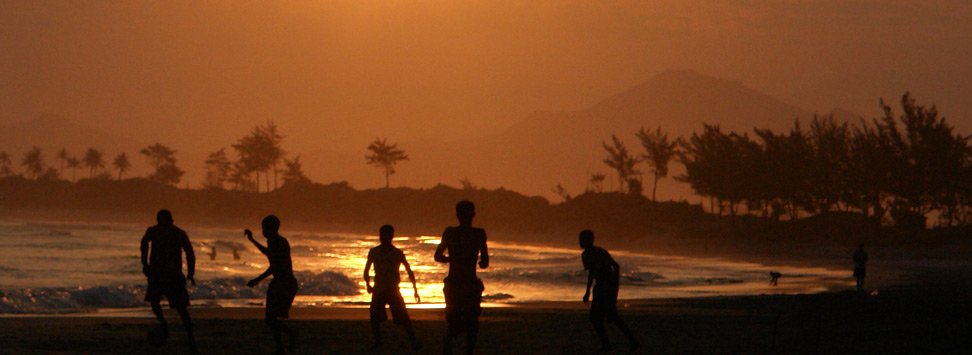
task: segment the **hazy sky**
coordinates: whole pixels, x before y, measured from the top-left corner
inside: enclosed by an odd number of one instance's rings
[[[692,69],[705,74],[737,80],[797,106],[822,112],[838,106],[867,115],[876,114],[877,97],[897,98],[908,89],[921,101],[937,103],[941,111],[967,132],[972,129],[972,6],[969,1],[769,1],[284,1],[0,1],[0,123],[26,120],[46,112],[108,129],[142,141],[163,141],[185,151],[210,151],[229,144],[255,124],[272,118],[288,133],[291,150],[362,148],[376,136],[389,136],[398,141],[431,138],[447,140],[496,132],[535,110],[567,110],[583,108],[667,69]]]

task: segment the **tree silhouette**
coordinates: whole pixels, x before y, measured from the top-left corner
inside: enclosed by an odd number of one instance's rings
[[[76,175],[77,170],[81,165],[81,161],[75,157],[72,156],[67,159],[67,167],[71,169],[72,169],[72,181],[76,181],[77,180]]]
[[[639,173],[635,168],[640,159],[630,154],[622,141],[612,134],[612,145],[601,142],[609,156],[602,161],[617,172],[619,184],[618,191],[623,192],[626,184],[632,176]]]
[[[285,168],[283,172],[283,177],[284,185],[289,185],[309,183],[310,181],[304,173],[300,159],[300,154],[291,159],[284,159],[284,164]]]
[[[477,187],[472,182],[468,177],[465,177],[459,180],[461,188],[468,191],[476,190]]]
[[[640,140],[646,152],[642,154],[643,160],[649,165],[653,176],[652,201],[656,201],[657,184],[660,177],[667,177],[670,163],[677,153],[677,141],[673,140],[669,140],[667,133],[662,133],[660,126],[654,131],[648,131],[643,126],[636,135]]]
[[[69,158],[69,154],[66,148],[61,148],[58,152],[56,156],[56,157],[60,162],[60,164],[58,172],[62,175],[63,175],[63,171],[68,158]]]
[[[220,148],[219,150],[209,154],[205,162],[206,175],[203,184],[204,188],[219,189],[224,189],[224,184],[230,180],[230,174],[232,173],[233,165],[231,161],[228,158],[224,148]]]
[[[25,154],[21,161],[21,164],[30,178],[38,179],[45,170],[41,149],[35,146]]]
[[[142,149],[140,153],[145,156],[150,166],[154,168],[154,172],[148,176],[149,180],[174,186],[178,184],[184,172],[176,166],[175,150],[156,142],[155,144]]]
[[[277,166],[286,154],[281,147],[283,137],[279,133],[276,124],[272,121],[268,121],[265,126],[255,126],[249,134],[241,138],[232,146],[237,152],[239,156],[238,173],[247,175],[254,174],[256,179],[256,191],[259,191],[259,176],[262,171],[265,176],[266,191],[271,191],[270,178],[271,171],[277,175]],[[274,181],[274,189],[276,186],[276,181]]]
[[[395,165],[400,161],[408,160],[409,158],[403,150],[397,149],[397,144],[387,144],[386,139],[377,138],[366,148],[372,153],[366,156],[367,163],[376,167],[383,168],[385,173],[386,184],[385,189],[390,187],[389,176],[395,173]]]
[[[123,174],[131,168],[131,164],[125,152],[123,152],[116,156],[112,164],[114,168],[118,171],[118,180],[122,180]]]
[[[603,183],[606,179],[606,175],[602,173],[598,172],[591,175],[589,179],[590,187],[593,191],[599,193],[603,191]]]
[[[82,158],[82,162],[85,166],[89,168],[89,178],[94,178],[99,170],[104,167],[103,154],[98,150],[94,148],[88,148],[85,153],[84,157]]]
[[[5,177],[13,175],[13,171],[11,166],[12,164],[11,158],[9,154],[5,152],[0,152],[0,177]]]

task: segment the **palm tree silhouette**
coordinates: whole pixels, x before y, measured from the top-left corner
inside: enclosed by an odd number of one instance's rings
[[[61,148],[58,152],[56,156],[56,157],[60,162],[58,173],[63,176],[63,171],[68,158],[69,158],[69,154],[66,148]]]
[[[12,164],[11,159],[9,154],[5,152],[0,152],[0,177],[4,177],[12,175],[13,173],[11,166]]]
[[[677,153],[677,140],[669,140],[667,133],[662,133],[660,126],[654,131],[648,131],[643,126],[636,135],[640,140],[645,150],[642,156],[643,160],[647,162],[652,171],[654,178],[652,192],[652,201],[656,201],[657,184],[660,177],[667,177],[669,170],[669,165]]]
[[[68,168],[72,169],[72,181],[76,181],[77,180],[76,175],[77,168],[81,166],[81,161],[79,160],[75,157],[72,156],[67,158],[66,163]]]
[[[25,170],[31,178],[36,179],[44,172],[44,168],[43,157],[40,148],[35,146],[25,154],[20,164],[25,167]]]
[[[131,168],[131,164],[125,152],[121,153],[114,159],[113,164],[114,168],[118,171],[118,180],[122,180],[123,174]]]
[[[94,148],[88,148],[82,160],[83,164],[90,169],[89,172],[89,178],[94,178],[96,174],[100,169],[104,167],[103,154],[98,150]]]
[[[609,156],[602,161],[616,171],[618,175],[619,183],[618,191],[623,192],[625,183],[630,179],[628,178],[640,172],[634,168],[640,159],[630,154],[622,141],[612,134],[611,136],[613,145],[609,145],[606,143],[601,143]]]

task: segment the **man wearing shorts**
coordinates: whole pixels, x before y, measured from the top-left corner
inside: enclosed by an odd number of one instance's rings
[[[170,307],[179,313],[188,336],[191,352],[197,352],[191,321],[187,308],[189,304],[189,296],[186,286],[187,280],[194,285],[195,258],[192,246],[186,233],[175,225],[170,211],[164,209],[157,212],[157,225],[148,228],[141,240],[140,247],[141,261],[144,273],[148,280],[148,284],[145,300],[150,302],[152,310],[160,324],[160,344],[164,342],[168,334],[167,323],[163,315],[162,308],[160,303],[163,296],[167,299]],[[184,276],[182,272],[182,255],[185,251],[188,276]]]
[[[594,246],[594,233],[589,230],[583,230],[579,236],[579,243],[583,251],[582,256],[583,268],[589,272],[586,290],[582,300],[586,305],[590,300],[592,284],[593,284],[593,299],[590,310],[590,319],[602,343],[602,351],[610,351],[611,347],[604,325],[605,320],[616,325],[628,339],[631,351],[635,350],[640,346],[624,321],[619,317],[617,309],[617,301],[619,289],[620,273],[620,266],[605,249]]]
[[[247,283],[247,286],[253,287],[272,274],[273,278],[267,290],[265,320],[271,330],[275,344],[275,353],[284,354],[282,334],[286,333],[289,338],[289,350],[293,353],[296,344],[297,332],[283,323],[281,319],[288,319],[291,306],[300,286],[293,273],[289,241],[279,234],[280,221],[275,215],[268,215],[262,221],[262,234],[267,240],[268,245],[264,246],[254,239],[253,234],[249,229],[243,231],[250,242],[268,258],[269,267],[265,272]]]
[[[436,262],[449,263],[449,272],[444,281],[444,293],[446,305],[447,332],[444,343],[444,354],[451,354],[453,340],[465,330],[467,337],[466,353],[472,355],[476,342],[479,328],[478,319],[481,312],[481,302],[484,285],[476,275],[477,259],[480,268],[488,268],[489,258],[485,229],[472,227],[472,221],[475,215],[475,205],[469,201],[462,201],[455,205],[459,226],[447,227],[436,250],[434,258]]]
[[[392,243],[394,228],[390,225],[384,225],[379,229],[380,245],[369,250],[364,272],[367,292],[373,294],[370,306],[370,320],[375,342],[373,348],[378,348],[381,344],[380,325],[388,318],[384,308],[387,304],[392,314],[394,323],[404,326],[414,350],[422,347],[416,339],[415,333],[407,313],[404,300],[399,289],[400,279],[400,268],[403,264],[413,286],[414,296],[417,303],[421,302],[418,292],[414,274],[409,265],[402,250],[395,247]],[[370,270],[373,264],[375,269],[375,282],[373,287],[371,283]]]

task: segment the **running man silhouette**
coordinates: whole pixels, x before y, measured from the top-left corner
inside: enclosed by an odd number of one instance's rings
[[[175,225],[170,211],[163,209],[157,212],[157,224],[147,229],[140,243],[140,253],[143,272],[147,279],[148,283],[145,300],[150,302],[152,310],[160,324],[157,334],[155,331],[150,332],[150,341],[160,346],[166,341],[168,334],[168,326],[163,314],[160,302],[163,295],[167,300],[170,307],[178,312],[181,318],[189,340],[190,352],[196,353],[197,349],[194,337],[191,319],[187,309],[189,305],[189,294],[186,286],[187,280],[195,286],[194,274],[195,270],[195,257],[192,246],[186,233]],[[182,274],[182,255],[185,251],[188,277]]]
[[[253,287],[269,276],[274,276],[267,290],[265,320],[271,330],[275,344],[275,354],[285,354],[282,338],[282,333],[286,333],[289,338],[289,351],[294,353],[298,332],[284,324],[281,320],[289,318],[289,312],[299,287],[298,283],[293,273],[289,241],[279,234],[280,221],[275,215],[268,215],[262,221],[262,234],[267,240],[267,246],[262,245],[254,239],[253,234],[249,229],[245,229],[244,233],[250,242],[268,258],[269,266],[265,272],[247,283],[248,287]]]
[[[594,245],[594,233],[588,229],[579,233],[579,246],[584,250],[582,256],[583,268],[589,272],[585,293],[582,300],[586,304],[590,301],[592,284],[593,286],[593,299],[590,310],[590,319],[602,343],[601,351],[608,351],[612,348],[604,326],[605,319],[619,328],[629,341],[631,352],[635,351],[640,345],[635,338],[624,321],[619,317],[617,309],[617,301],[620,277],[620,266],[610,255],[607,250]]]
[[[466,353],[472,355],[476,342],[479,328],[478,319],[481,312],[481,302],[484,285],[476,275],[477,258],[479,267],[484,269],[489,266],[489,257],[485,230],[472,227],[472,221],[475,215],[475,207],[472,202],[464,200],[455,205],[459,226],[447,227],[435,252],[434,261],[449,264],[449,272],[444,281],[444,293],[446,304],[447,333],[445,337],[443,354],[451,354],[453,340],[465,330],[467,336]]]
[[[390,225],[384,225],[379,229],[380,245],[369,250],[364,272],[364,277],[367,292],[373,295],[370,305],[370,321],[375,342],[372,348],[377,348],[381,346],[380,324],[388,319],[385,310],[385,304],[389,306],[395,324],[404,326],[414,350],[420,349],[421,344],[417,341],[413,327],[406,310],[405,303],[399,288],[400,280],[400,268],[403,264],[413,286],[414,296],[417,303],[421,302],[416,283],[414,274],[409,265],[402,250],[395,247],[392,243],[394,235],[394,228]],[[375,282],[373,287],[371,283],[370,270],[373,264],[375,268]]]
[[[856,287],[858,291],[864,291],[864,282],[866,275],[866,265],[868,261],[868,254],[864,250],[864,245],[863,243],[859,245],[858,250],[853,254],[854,268],[853,275],[856,281]]]

